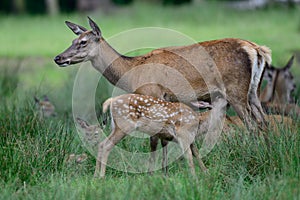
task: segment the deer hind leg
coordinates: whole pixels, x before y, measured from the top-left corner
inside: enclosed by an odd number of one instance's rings
[[[265,114],[262,107],[261,103],[258,98],[256,94],[251,93],[248,97],[249,101],[249,104],[251,108],[251,113],[254,117],[254,119],[258,124],[258,125],[262,126],[261,128],[265,127],[266,123],[265,116]]]
[[[248,130],[253,131],[255,130],[255,124],[253,124],[253,121],[251,115],[250,109],[251,109],[246,99],[240,100],[237,98],[231,98],[233,99],[228,99],[228,100],[230,104],[236,112],[239,117],[244,123],[246,126]]]
[[[258,94],[260,84],[264,69],[265,65],[265,60],[261,57],[262,58],[255,57],[252,64],[251,78],[247,96],[249,105],[250,105],[251,111],[252,116],[253,114],[254,119],[258,124],[259,125],[265,126],[265,122],[266,122],[265,118],[265,114],[262,107],[261,103],[259,99]]]
[[[113,147],[122,139],[126,136],[126,133],[125,133],[120,129],[116,127],[115,128],[109,136],[109,137],[99,144],[98,155],[97,154],[96,166],[95,170],[94,177],[99,177],[97,176],[100,175],[100,177],[104,177],[105,176],[107,160],[108,160],[108,157]],[[100,174],[99,174],[99,170],[100,170]]]

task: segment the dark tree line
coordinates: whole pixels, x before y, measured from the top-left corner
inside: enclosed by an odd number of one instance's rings
[[[97,9],[108,10],[115,6],[127,5],[133,2],[135,0],[0,0],[0,12],[8,13],[21,14],[25,13],[34,14],[41,14],[46,13],[50,15],[55,15],[61,12],[85,11]],[[145,1],[154,3],[158,3],[162,5],[178,5],[191,2],[194,0],[143,0]]]
[[[50,15],[55,15],[61,12],[88,11],[91,11],[96,9],[100,9],[105,12],[108,12],[116,6],[128,5],[137,0],[0,0],[0,12],[8,13],[21,14],[25,13],[34,14],[42,14],[46,13]],[[276,2],[283,2],[290,7],[295,7],[295,0],[239,0],[213,0],[223,2],[227,1],[236,2],[238,3],[236,5],[244,6],[261,7],[258,5],[268,5],[273,4]],[[205,1],[203,0],[141,0],[146,2],[153,3],[163,5],[178,5],[199,1]],[[210,0],[208,1],[214,1]]]

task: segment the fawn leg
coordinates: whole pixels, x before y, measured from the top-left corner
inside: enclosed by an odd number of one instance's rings
[[[94,176],[97,176],[99,172],[99,165],[100,167],[100,176],[101,178],[105,176],[106,167],[107,161],[109,154],[114,146],[122,139],[126,136],[126,133],[125,133],[120,129],[116,127],[114,131],[110,134],[108,138],[107,138],[99,145],[99,149],[96,163],[96,167],[95,171]]]
[[[156,157],[156,151],[158,143],[159,138],[156,136],[150,136],[150,147],[151,153],[149,161],[149,168],[148,170],[149,174],[152,174],[154,169]]]
[[[168,166],[167,153],[167,147],[168,141],[166,140],[161,139],[161,143],[163,150],[163,156],[162,160],[163,158],[162,165],[162,170],[163,172],[167,177],[168,173],[168,168],[167,164]]]

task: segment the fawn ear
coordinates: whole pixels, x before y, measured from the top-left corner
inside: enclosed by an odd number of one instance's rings
[[[97,24],[89,17],[88,18],[90,26],[92,28],[92,32],[95,33],[93,34],[100,38],[102,34],[101,35],[101,31]]]
[[[44,101],[49,101],[49,99],[47,95],[44,95],[43,98]]]
[[[82,129],[89,127],[90,126],[87,121],[84,120],[78,117],[76,117],[76,119],[77,123],[82,127],[80,128],[84,128]]]
[[[199,108],[212,108],[212,106],[209,102],[201,101],[192,101],[191,104],[196,107]]]
[[[293,64],[294,58],[294,54],[289,60],[285,67],[284,68],[285,70],[289,70]]]
[[[66,25],[77,35],[81,35],[82,33],[87,31],[87,29],[81,26],[68,21],[65,21]]]
[[[40,101],[35,95],[34,97],[35,103],[39,103]]]

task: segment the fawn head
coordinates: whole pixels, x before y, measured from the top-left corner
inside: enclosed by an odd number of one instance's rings
[[[48,97],[45,94],[42,99],[40,99],[35,96],[34,97],[36,109],[39,110],[41,117],[47,117],[56,116],[55,107],[50,101]]]
[[[293,92],[296,87],[295,83],[294,78],[290,70],[290,69],[293,64],[294,56],[292,56],[286,65],[282,68],[276,68],[272,66],[270,67],[266,67],[265,70],[263,78],[267,81],[267,85],[265,89],[270,91],[269,94],[270,94],[264,101],[268,102],[269,101],[277,101],[277,103],[289,103],[292,101],[291,97],[291,93]]]
[[[73,40],[71,46],[68,48],[62,53],[58,55],[54,58],[55,63],[62,67],[86,61],[95,56],[97,53],[96,49],[99,48],[99,43],[102,36],[101,32],[98,26],[92,19],[88,17],[89,23],[92,30],[89,31],[85,28],[81,26],[67,21],[65,22],[68,27],[77,35],[79,36],[79,37]]]

